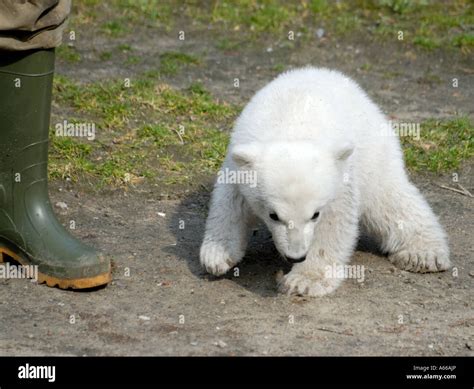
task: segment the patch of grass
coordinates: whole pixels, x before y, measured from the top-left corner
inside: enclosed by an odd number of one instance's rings
[[[50,136],[51,140],[50,150],[54,151],[50,152],[49,169],[49,174],[51,178],[65,179],[90,172],[94,169],[91,159],[92,147],[91,145],[79,142],[75,139],[66,137],[56,137],[52,130]]]
[[[459,168],[461,161],[474,157],[474,131],[473,124],[468,117],[457,117],[457,118],[442,121],[433,119],[425,121],[421,124],[420,139],[418,140],[408,137],[401,138],[404,149],[405,159],[408,167],[415,171],[425,170],[437,173],[444,172]]]
[[[112,57],[112,53],[109,51],[104,51],[99,54],[99,58],[103,61],[107,61],[111,59]]]
[[[349,33],[355,29],[359,29],[362,24],[362,21],[358,15],[346,13],[341,14],[336,16],[334,20],[335,32],[340,35]]]
[[[453,48],[462,47],[463,52],[469,52],[469,44],[464,43],[461,37],[465,35],[466,26],[471,26],[474,22],[473,4],[465,0],[455,0],[448,3],[439,2],[428,0],[423,1],[421,0],[408,2],[401,0],[397,6],[397,1],[387,0],[387,2],[383,1],[379,1],[380,5],[386,6],[385,3],[393,3],[393,7],[388,6],[396,16],[385,13],[380,19],[379,25],[374,31],[376,35],[394,38],[394,33],[398,31],[403,31],[407,42],[427,50],[431,50],[439,48]],[[455,43],[461,42],[459,46]],[[378,9],[377,5],[374,10]]]
[[[160,124],[144,124],[137,132],[137,136],[142,139],[151,139],[156,145],[161,146],[172,143],[176,141],[176,135],[167,127]]]
[[[279,63],[272,65],[272,70],[279,73],[283,72],[286,68],[287,67],[283,64]]]
[[[228,51],[236,50],[240,45],[240,42],[236,41],[237,40],[232,40],[226,37],[225,37],[218,40],[217,45],[216,47],[221,50]]]
[[[414,44],[422,47],[429,50],[440,47],[440,42],[431,38],[423,36],[415,36],[413,40]]]
[[[117,46],[117,49],[122,52],[127,52],[132,51],[132,47],[128,44],[121,44]]]
[[[383,73],[383,77],[386,79],[392,79],[397,77],[401,75],[401,73],[397,71],[388,70],[390,71],[386,71]]]
[[[402,14],[408,11],[412,5],[417,2],[407,0],[379,0],[375,3],[382,7],[386,7],[390,10],[395,13]]]
[[[443,81],[439,76],[430,72],[426,72],[423,76],[418,78],[417,81],[418,83],[422,84],[426,84],[430,85],[435,84],[441,84]]]
[[[111,3],[117,8],[124,12],[126,18],[132,22],[136,22],[142,20],[144,18],[154,26],[166,26],[170,27],[172,23],[172,15],[176,2],[159,0],[112,0]]]
[[[470,29],[474,22],[474,4],[469,0],[452,0],[448,1],[428,0],[365,0],[343,1],[317,0],[298,0],[294,1],[274,0],[257,1],[253,0],[222,0],[210,2],[157,0],[112,0],[108,2],[101,2],[93,0],[79,0],[74,2],[75,7],[71,17],[73,26],[77,29],[81,26],[93,23],[102,26],[102,31],[114,37],[130,33],[136,25],[164,28],[169,31],[179,22],[180,26],[188,22],[198,29],[206,30],[211,26],[213,31],[226,33],[216,39],[218,47],[223,50],[231,50],[239,44],[246,43],[264,34],[285,41],[289,31],[301,32],[301,39],[313,40],[316,28],[324,28],[328,39],[336,39],[341,35],[352,33],[362,34],[367,38],[396,41],[398,32],[403,30],[405,37],[403,43],[429,50],[440,48],[460,49],[464,53],[469,53],[473,45],[473,35]],[[118,19],[111,19],[111,15],[119,15]],[[230,41],[230,34],[235,34]]]
[[[126,64],[130,65],[134,65],[139,63],[141,61],[141,57],[140,57],[136,55],[129,55],[126,60]]]
[[[160,55],[160,72],[165,75],[173,75],[177,73],[183,66],[188,65],[196,65],[200,64],[200,60],[195,56],[180,52],[168,52]]]
[[[142,78],[145,80],[159,80],[161,75],[159,71],[160,70],[154,69],[146,71],[142,74]]]
[[[281,31],[281,26],[287,26],[291,18],[295,16],[295,7],[290,5],[283,5],[281,1],[269,0],[264,2],[260,2],[249,0],[242,0],[237,3],[230,1],[223,1],[215,2],[213,6],[210,21],[216,23],[223,23],[233,25],[233,29],[247,28],[251,31],[257,32],[270,32]]]
[[[71,14],[71,20],[70,25],[72,29],[78,30],[86,25],[94,24],[102,27],[102,32],[115,37],[120,36],[133,30],[133,27],[138,25],[163,28],[170,30],[174,23],[172,15],[177,5],[175,1],[169,0],[112,0],[108,1],[92,0],[78,0],[72,2],[73,8]],[[113,15],[120,15],[119,19],[113,20]]]
[[[328,7],[329,7],[328,0],[311,0],[309,6],[309,7],[312,12],[317,14],[320,13],[327,11]]]
[[[56,55],[61,59],[67,62],[72,63],[76,63],[80,61],[81,59],[81,55],[77,52],[75,48],[64,44],[63,44],[56,48]]]
[[[164,186],[185,185],[190,187],[197,182],[197,177],[215,172],[224,159],[229,134],[223,129],[228,129],[241,108],[215,100],[202,84],[194,83],[185,91],[176,90],[147,74],[134,81],[128,89],[122,80],[84,84],[76,83],[65,77],[55,77],[55,102],[64,109],[75,110],[78,120],[96,123],[96,141],[71,138],[52,138],[50,173],[53,178],[66,177],[76,180],[81,177],[100,187],[104,185],[125,185],[143,182]]]
[[[451,44],[456,47],[459,47],[463,52],[468,53],[469,53],[474,46],[474,34],[470,33],[471,34],[463,34],[465,33],[458,35],[451,39]]]
[[[110,20],[103,23],[101,27],[102,32],[103,32],[112,37],[117,37],[122,36],[129,32],[129,28],[125,20],[121,19],[116,19],[114,20]]]

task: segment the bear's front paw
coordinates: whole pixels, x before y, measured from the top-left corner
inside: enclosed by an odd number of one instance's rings
[[[219,276],[224,274],[230,269],[235,266],[238,261],[231,258],[231,257],[227,250],[221,245],[212,242],[208,242],[203,244],[200,251],[200,262],[202,266],[206,269],[206,271],[214,275]]]
[[[314,296],[323,296],[332,292],[341,284],[342,279],[338,278],[328,278],[324,276],[324,272],[320,274],[307,271],[299,271],[293,270],[281,277],[278,283],[278,288],[280,292],[288,295],[292,294]]]
[[[448,254],[443,252],[429,251],[424,251],[418,252],[405,250],[401,250],[388,256],[391,263],[403,270],[422,273],[445,271],[451,267],[451,263]]]

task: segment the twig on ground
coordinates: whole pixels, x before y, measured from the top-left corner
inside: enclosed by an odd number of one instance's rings
[[[466,188],[459,184],[457,184],[460,189],[455,188],[444,185],[437,185],[440,187],[444,189],[448,190],[464,195],[472,198],[474,197]]]
[[[353,336],[353,334],[347,331],[341,332],[342,331],[337,331],[322,327],[318,327],[315,329],[322,331],[334,333],[342,335]]]
[[[179,131],[175,129],[174,130],[178,136],[182,145],[184,145],[184,141]]]
[[[474,197],[474,195],[473,195],[464,187],[462,185],[458,183],[459,184],[457,184],[459,188],[465,192],[467,196],[472,197],[470,198]]]

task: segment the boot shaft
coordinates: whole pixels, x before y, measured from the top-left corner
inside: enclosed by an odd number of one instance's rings
[[[0,166],[10,165],[13,161],[22,160],[16,153],[30,152],[30,148],[39,149],[40,154],[46,154],[47,150],[54,65],[54,50],[40,50],[36,51],[16,52],[0,51],[0,146],[2,150],[0,157]]]
[[[13,206],[12,198],[16,198],[34,183],[43,201],[47,202],[47,169],[49,122],[51,106],[52,84],[54,68],[54,50],[47,50],[27,51],[23,52],[5,51],[0,51],[0,150],[0,206],[11,215],[15,216],[16,211]]]

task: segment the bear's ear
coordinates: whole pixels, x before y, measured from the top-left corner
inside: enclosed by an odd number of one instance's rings
[[[259,153],[259,148],[257,144],[251,143],[245,144],[237,145],[232,149],[231,156],[234,161],[238,167],[248,167],[252,166],[255,162],[257,158]]]
[[[343,161],[344,161],[353,153],[354,149],[354,145],[349,142],[347,142],[343,144],[343,145],[336,148],[334,153],[336,160]]]

